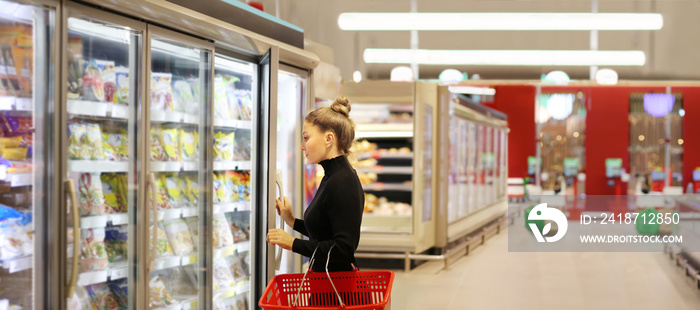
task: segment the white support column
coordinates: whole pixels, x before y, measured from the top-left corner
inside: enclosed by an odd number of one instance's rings
[[[590,35],[590,50],[595,51],[593,50],[598,50],[598,30],[591,30]],[[590,69],[590,80],[595,80],[595,74],[599,67],[595,66],[591,66]],[[598,13],[598,0],[592,0],[592,10],[591,8],[592,13]]]
[[[419,45],[418,40],[419,40],[418,35],[418,31],[416,30],[411,30],[410,33],[410,46],[411,50],[417,50]],[[419,78],[419,65],[414,61],[410,64],[412,70],[414,74],[414,80],[418,80]],[[417,13],[417,0],[411,0],[411,13]]]

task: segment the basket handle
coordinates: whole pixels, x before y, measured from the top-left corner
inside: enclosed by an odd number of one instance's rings
[[[300,285],[297,292],[292,308],[296,308],[297,302],[299,297],[308,273],[311,269],[315,261],[315,255],[318,249],[318,244],[314,251],[310,260],[309,268],[305,272]],[[339,301],[341,308],[345,308],[345,306],[340,295],[339,294],[333,282],[328,270],[328,264],[330,260],[330,255],[333,248],[336,244],[333,244],[328,251],[328,255],[326,259],[326,266],[325,264],[326,273]],[[357,272],[357,266],[356,268],[353,263],[353,267]]]

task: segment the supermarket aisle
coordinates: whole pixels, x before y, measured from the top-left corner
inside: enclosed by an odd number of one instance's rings
[[[397,269],[392,296],[392,309],[517,309],[522,310],[573,309],[700,309],[700,290],[693,289],[687,282],[687,278],[673,265],[668,257],[660,253],[508,253],[507,232],[496,236],[487,241],[487,245],[478,248],[469,256],[462,257],[447,270],[441,270],[443,264],[436,262],[423,264],[409,273]]]

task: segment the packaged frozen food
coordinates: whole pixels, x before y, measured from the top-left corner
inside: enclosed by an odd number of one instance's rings
[[[0,220],[0,259],[6,259],[33,253],[33,245],[31,237],[30,239],[31,232],[27,226],[21,224],[21,220],[19,217],[15,218],[8,218],[6,217]]]
[[[191,196],[191,202],[192,206],[198,206],[199,192],[198,179],[197,175],[190,175],[186,177],[186,179],[188,190]],[[216,195],[215,198],[216,200]]]
[[[79,204],[80,216],[99,215],[106,213],[105,199],[100,173],[81,173],[78,180]]]
[[[186,273],[183,268],[179,267],[175,267],[166,270],[165,274],[160,277],[164,282],[165,285],[174,296],[189,296],[196,295],[198,291],[197,291],[195,283],[191,282],[190,278]]]
[[[115,102],[116,99],[115,96],[117,88],[116,83],[116,73],[114,65],[114,61],[99,60],[95,60],[96,65],[100,70],[103,83],[105,101],[111,103]]]
[[[234,175],[237,175],[237,173],[232,171],[226,171],[221,175],[223,176],[224,188],[227,197],[227,201],[234,202],[239,202],[239,190],[238,185],[234,183]]]
[[[116,92],[115,99],[114,102],[120,104],[128,104],[129,86],[129,69],[123,66],[115,67]]]
[[[150,133],[151,155],[151,160],[158,161],[167,161],[168,159],[166,155],[160,138],[161,134],[161,127],[151,127]]]
[[[227,261],[225,257],[214,258],[213,275],[213,282],[215,290],[232,287],[234,284],[234,279]]]
[[[172,256],[173,252],[167,237],[162,222],[157,225],[156,247],[157,257]],[[151,228],[152,230],[152,225]],[[152,251],[152,246],[151,249]]]
[[[215,133],[214,142],[214,154],[215,160],[232,160],[233,156],[235,132],[226,133],[220,131]]]
[[[158,176],[155,178],[156,183],[155,186],[156,194],[155,196],[156,200],[155,202],[158,209],[172,209],[173,206],[169,197],[167,193],[166,181],[164,177]],[[151,199],[152,195],[149,195],[149,199]]]
[[[80,253],[81,251],[80,262],[83,270],[87,271],[96,270],[103,270],[107,267],[108,261],[108,256],[106,252],[104,243],[105,237],[105,228],[90,228],[81,230],[81,244]]]
[[[110,263],[122,260],[128,258],[128,236],[127,238],[128,231],[125,226],[112,226],[105,228],[105,249],[108,255],[109,261]]]
[[[150,91],[151,101],[151,108],[155,110],[164,110],[173,111],[173,94],[171,82],[172,80],[172,74],[168,73],[157,73],[153,72],[155,73],[151,73],[151,87]]]
[[[0,137],[0,148],[14,148],[19,147],[23,140],[23,136],[17,136],[15,137]]]
[[[107,213],[123,213],[127,212],[126,190],[123,186],[121,178],[119,176],[124,174],[105,173],[101,175],[101,180],[103,192],[105,200],[106,208]]]
[[[121,131],[115,133],[109,132],[103,132],[102,137],[103,147],[105,159],[111,161],[128,161],[128,140],[127,133],[123,130],[119,130]]]
[[[94,160],[105,160],[103,149],[102,136],[100,125],[91,123],[86,125],[87,129],[86,139],[85,139],[89,153],[89,159]]]
[[[236,138],[234,148],[234,160],[246,161],[251,159],[251,145],[250,134],[244,134],[240,134],[235,137]]]
[[[228,202],[227,201],[227,197],[225,189],[225,184],[224,186],[225,181],[222,174],[218,173],[214,173],[213,178],[213,187],[215,195],[214,196],[214,203]]]
[[[2,114],[2,119],[5,123],[2,129],[4,132],[5,136],[27,135],[31,135],[34,131],[33,123],[32,118],[26,117],[21,117],[11,116],[7,114]]]
[[[214,79],[214,117],[220,119],[229,119],[229,108],[227,94],[227,82],[222,75],[217,74]]]
[[[164,223],[165,231],[171,246],[175,255],[188,255],[192,253],[194,249],[194,245],[190,235],[188,226],[183,219],[175,219]]]
[[[176,111],[189,112],[185,109],[188,105],[192,105],[192,102],[196,100],[193,93],[192,89],[187,81],[183,79],[174,79],[172,87],[174,96],[173,95],[173,100],[174,110]],[[195,111],[190,112],[196,112],[196,108]]]
[[[241,263],[241,259],[236,255],[231,256],[227,257],[232,273],[233,276],[236,283],[243,281],[247,279],[247,276],[244,271]]]
[[[213,226],[213,241],[212,246],[215,248],[229,247],[234,245],[234,239],[228,221],[225,215],[221,214],[213,215],[213,220],[212,224]]]
[[[171,205],[175,208],[183,207],[182,197],[179,185],[180,180],[175,173],[167,173],[161,175],[161,181],[165,185],[166,193]]]
[[[193,161],[197,159],[199,155],[198,149],[199,143],[199,139],[198,134],[196,130],[180,129],[179,134],[181,154],[182,161]]]
[[[154,308],[163,307],[171,305],[175,305],[176,301],[171,294],[162,281],[159,276],[155,275],[151,280],[149,284],[150,289],[149,308],[153,309]]]
[[[104,89],[102,77],[102,74],[95,61],[91,61],[87,66],[84,72],[82,79],[82,96],[84,100],[97,101],[104,101]]]
[[[105,310],[122,309],[122,305],[121,305],[118,297],[113,294],[110,288],[107,283],[101,283],[89,285],[85,287],[90,297],[92,303],[93,309]]]
[[[69,139],[68,152],[69,159],[77,160],[84,159],[89,159],[90,155],[90,151],[88,150],[86,142],[87,138],[87,125],[80,123],[69,123],[68,126]]]
[[[236,93],[236,98],[238,103],[240,115],[240,120],[252,120],[252,112],[253,104],[252,95],[250,91],[244,90],[238,90]]]
[[[190,217],[186,219],[186,222],[193,241],[194,246],[194,250],[196,251],[198,247],[197,247],[199,235],[199,222],[198,217]]]
[[[116,281],[111,281],[107,283],[108,286],[112,292],[117,298],[120,305],[123,310],[128,308],[128,279],[121,279]]]
[[[161,144],[166,155],[169,161],[180,161],[180,153],[178,133],[178,129],[174,128],[161,128],[160,133],[161,140]]]
[[[8,160],[25,161],[27,160],[27,155],[28,149],[26,148],[22,148],[19,147],[15,148],[6,148],[0,149],[0,155],[3,158]]]
[[[191,190],[188,186],[187,180],[188,176],[184,175],[182,175],[179,179],[178,187],[179,187],[181,194],[181,199],[182,207],[196,207],[196,204],[194,204],[194,199],[193,199]]]
[[[83,91],[83,74],[84,60],[79,57],[74,57],[78,55],[82,55],[82,52],[78,52],[73,57],[69,57],[68,68],[68,82],[67,95],[68,99],[79,99],[80,95]],[[81,43],[74,45],[83,45]]]

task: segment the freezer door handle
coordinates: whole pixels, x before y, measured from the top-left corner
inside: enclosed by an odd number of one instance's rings
[[[282,175],[280,171],[276,171],[276,184],[278,188],[279,192],[279,196],[280,200],[284,201],[283,189],[282,180]],[[276,270],[280,270],[281,262],[282,248],[278,246],[278,248],[276,256],[276,263],[275,268]],[[284,224],[285,224],[284,220],[280,214],[279,219],[280,217],[280,222],[278,227],[277,228],[281,229],[285,228]],[[275,210],[273,207],[273,212],[274,214]]]
[[[152,197],[151,204],[153,219],[152,220],[153,224],[151,232],[152,237],[151,244],[151,255],[149,265],[149,269],[152,270],[154,269],[157,252],[157,232],[158,226],[157,201],[157,189],[155,176],[152,171],[149,175],[148,181],[150,184]]]
[[[74,180],[70,179],[65,180],[65,187],[68,193],[71,203],[73,215],[73,252],[72,271],[68,285],[66,298],[70,298],[73,296],[75,287],[77,282],[78,269],[78,265],[80,250],[79,242],[81,242],[80,215],[79,213]]]

